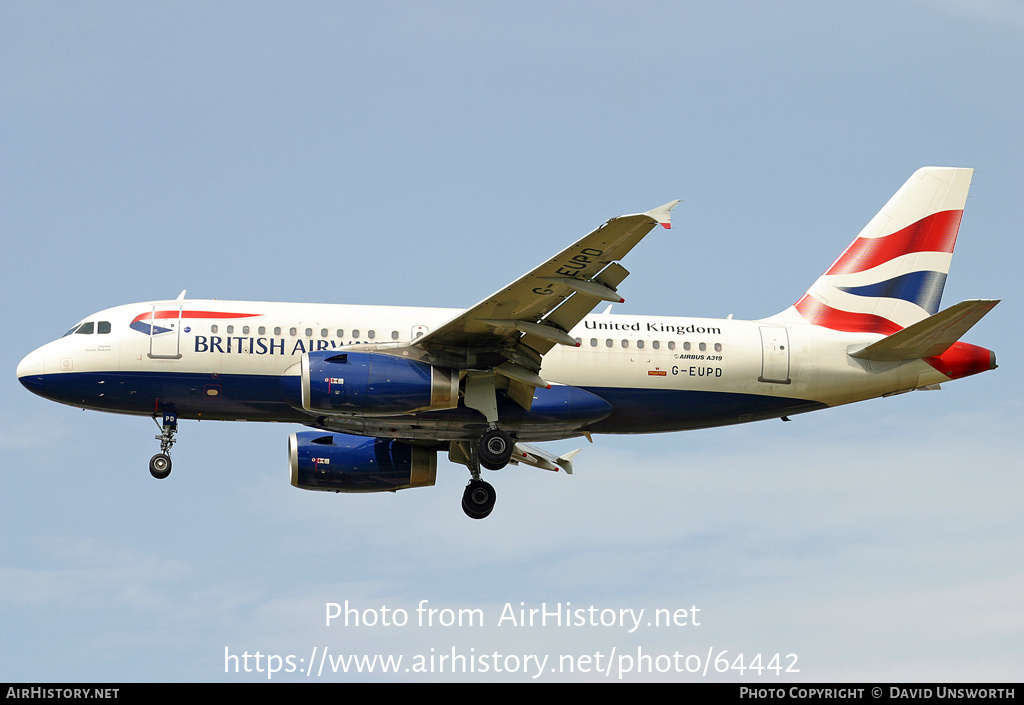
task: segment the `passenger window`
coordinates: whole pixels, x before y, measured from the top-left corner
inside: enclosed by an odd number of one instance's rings
[[[211,333],[218,333],[219,329],[218,325],[216,324],[212,324],[210,328]]]
[[[266,333],[266,327],[261,325],[258,329],[258,335],[263,337]]]
[[[274,335],[276,336],[280,336],[282,332],[282,328],[280,327],[275,327],[274,330]]]
[[[598,341],[595,337],[590,340],[590,346],[593,347],[597,347],[598,343]]]
[[[312,337],[313,333],[312,329],[310,328],[306,328],[305,331],[305,337],[310,338]]]
[[[322,330],[321,328],[320,338],[324,338],[328,337],[329,333],[328,329],[324,328]]]
[[[636,343],[637,348],[639,349],[643,349],[644,347],[644,341],[639,339]]]
[[[714,350],[717,352],[722,352],[722,344],[717,342],[714,346]]]
[[[669,341],[668,344],[668,349],[670,350],[674,350],[676,346],[675,342],[673,341]]]
[[[660,341],[654,340],[656,341],[652,341],[652,348],[656,350],[661,348],[660,347]]]
[[[611,339],[606,339],[606,347],[611,348],[614,346],[614,341]]]
[[[357,329],[353,329],[352,332],[352,337],[354,338],[358,338],[359,336],[359,330]]]
[[[629,340],[624,338],[621,342],[621,347],[625,349],[629,347]]]
[[[85,323],[76,330],[76,334],[93,334],[94,330],[94,323],[92,322]]]
[[[97,325],[97,334],[109,334],[111,331],[111,326],[110,322],[104,321],[100,321]]]
[[[250,327],[248,326],[243,326],[242,330],[242,334],[245,335],[249,335],[250,331]]]
[[[228,325],[226,329],[226,333],[231,336],[234,332],[234,326],[232,325]]]
[[[683,347],[683,348],[685,351],[689,351],[691,348],[691,344],[688,342],[684,342]]]
[[[704,352],[705,350],[706,352],[707,347],[705,343],[701,342],[698,347],[700,351]]]
[[[297,328],[293,327],[292,326],[289,330],[289,335],[292,336],[296,336],[297,334]]]
[[[397,331],[392,331],[391,336],[392,340],[398,340],[399,336],[399,332]]]
[[[370,339],[374,339],[375,337],[375,331],[373,330],[369,330],[367,334],[368,338]]]

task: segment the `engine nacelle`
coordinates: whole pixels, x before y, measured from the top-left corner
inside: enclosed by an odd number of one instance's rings
[[[301,395],[303,409],[316,412],[348,414],[385,415],[456,408],[459,400],[459,371],[434,367],[426,363],[379,353],[360,352],[313,351],[303,355],[301,362]]]
[[[355,436],[347,434],[315,432],[299,432],[289,436],[289,464],[291,485],[302,489],[341,492],[379,492],[434,485],[436,476],[436,451],[410,445],[396,440]]]

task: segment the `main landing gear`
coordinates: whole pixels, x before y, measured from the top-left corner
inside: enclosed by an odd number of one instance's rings
[[[496,499],[496,491],[492,485],[481,479],[481,466],[491,470],[498,470],[507,465],[512,455],[515,443],[511,436],[505,431],[496,427],[492,427],[482,435],[479,441],[453,441],[450,445],[449,453],[450,459],[454,462],[466,465],[470,471],[471,479],[465,489],[462,500],[462,507],[467,516],[474,519],[484,519],[492,512]]]
[[[164,479],[170,475],[172,465],[169,453],[171,447],[175,441],[174,435],[177,430],[177,415],[172,412],[164,412],[162,419],[162,427],[154,414],[153,418],[161,432],[155,438],[161,442],[161,452],[155,455],[150,459],[149,468],[151,475],[157,479]]]

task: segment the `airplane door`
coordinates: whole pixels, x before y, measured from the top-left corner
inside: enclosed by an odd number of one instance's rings
[[[182,322],[182,305],[153,305],[151,316],[142,321],[151,325],[149,359],[181,359],[180,345]]]
[[[760,331],[762,342],[762,370],[758,382],[789,384],[790,358],[788,335],[788,330],[782,327],[761,326]]]

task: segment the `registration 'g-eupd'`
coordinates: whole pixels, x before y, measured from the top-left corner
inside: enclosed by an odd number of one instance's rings
[[[773,317],[750,321],[611,314],[609,302],[621,302],[619,288],[629,272],[619,263],[658,223],[668,229],[675,201],[647,212],[614,218],[496,293],[465,310],[190,299],[186,297],[118,306],[88,316],[60,338],[28,354],[17,367],[19,381],[35,394],[79,408],[154,417],[161,449],[149,462],[152,476],[165,479],[171,471],[170,451],[181,419],[291,422],[315,429],[291,434],[287,447],[291,483],[298,488],[339,492],[376,492],[434,485],[438,452],[470,471],[461,506],[470,518],[488,517],[495,503],[495,489],[481,478],[481,467],[497,470],[512,462],[571,474],[576,450],[558,457],[530,444],[595,434],[669,432],[772,419],[922,388],[996,368],[994,353],[959,339],[999,302],[969,299],[940,311],[940,302],[972,176],[972,169],[928,167],[917,170],[798,301]]]

